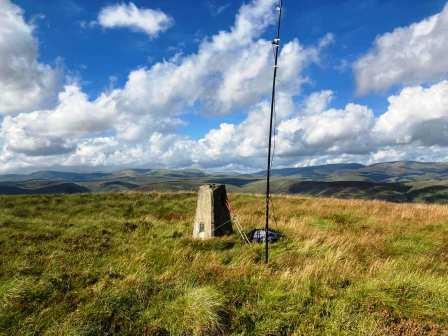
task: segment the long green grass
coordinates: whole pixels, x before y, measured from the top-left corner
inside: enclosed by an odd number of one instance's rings
[[[245,246],[236,235],[208,241],[197,241],[190,239],[196,199],[192,193],[163,194],[159,193],[113,193],[92,195],[0,197],[0,335],[448,335],[448,205],[391,204],[382,202],[284,197],[274,197],[275,227],[286,235],[281,241],[272,246],[271,262],[267,268],[263,263],[263,249],[260,245]],[[230,195],[232,206],[246,230],[263,226],[263,198],[249,195]]]

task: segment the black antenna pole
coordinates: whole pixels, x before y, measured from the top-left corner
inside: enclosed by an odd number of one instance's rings
[[[266,207],[265,240],[265,263],[267,264],[269,261],[269,235],[268,237],[269,229],[269,221],[270,199],[270,184],[271,162],[272,164],[271,157],[272,136],[273,126],[273,118],[275,107],[276,83],[278,67],[278,61],[280,45],[280,34],[281,24],[283,5],[283,0],[279,0],[280,2],[278,8],[278,19],[277,34],[275,38],[272,43],[275,49],[275,59],[273,80],[272,95],[271,105],[270,120],[269,137],[268,156],[267,173],[266,196]]]

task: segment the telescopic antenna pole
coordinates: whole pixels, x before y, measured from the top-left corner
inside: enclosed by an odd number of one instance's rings
[[[272,94],[271,107],[270,118],[269,137],[268,154],[267,173],[266,196],[266,207],[265,240],[265,263],[267,264],[269,261],[269,221],[270,199],[270,185],[271,163],[272,163],[271,158],[272,134],[273,128],[273,119],[275,107],[276,83],[277,78],[278,66],[278,61],[280,45],[280,36],[281,24],[283,5],[283,0],[279,0],[279,6],[277,7],[278,13],[278,17],[277,34],[275,38],[272,43],[275,49],[275,58],[273,80]]]

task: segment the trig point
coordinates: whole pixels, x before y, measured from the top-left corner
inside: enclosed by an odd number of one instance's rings
[[[227,203],[227,197],[225,185],[207,184],[209,185],[204,185],[199,188],[197,206],[193,234],[193,238],[200,239],[208,239],[225,235],[230,234],[233,232],[230,212]]]

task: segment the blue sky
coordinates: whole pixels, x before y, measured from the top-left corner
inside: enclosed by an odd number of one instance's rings
[[[80,96],[84,95],[83,113],[107,113],[95,110],[96,99],[105,95],[112,100],[113,90],[125,91],[130,74],[142,69],[150,82],[151,70],[164,62],[180,65],[192,55],[200,55],[201,45],[223,31],[231,34],[237,15],[250,5],[253,12],[269,0],[240,1],[216,0],[186,1],[165,0],[133,1],[133,5],[141,14],[146,10],[156,10],[170,18],[171,24],[151,37],[131,24],[109,27],[100,22],[99,15],[106,8],[116,9],[120,6],[130,6],[131,2],[68,0],[53,1],[19,0],[4,0],[8,9],[30,29],[28,38],[22,31],[23,40],[36,46],[40,52],[33,56],[38,64],[33,78],[43,75],[42,66],[58,73],[51,88],[38,87],[51,98],[27,102],[26,107],[3,109],[0,96],[3,153],[0,158],[4,171],[56,166],[80,167],[131,166],[149,166],[168,151],[172,157],[161,157],[157,165],[171,167],[183,167],[253,169],[261,167],[264,146],[256,147],[260,139],[255,139],[244,148],[241,140],[224,144],[226,132],[260,132],[264,129],[248,127],[251,112],[269,98],[268,91],[261,91],[235,102],[229,97],[216,112],[213,90],[196,97],[193,91],[189,96],[177,95],[166,104],[130,112],[125,117],[116,111],[104,117],[104,127],[86,127],[91,119],[71,120],[84,125],[83,129],[74,131],[66,125],[56,124],[62,130],[57,132],[30,128],[28,124],[31,115],[36,114],[39,120],[58,120],[66,112],[71,119],[80,109],[62,112],[57,97],[69,85],[75,86]],[[390,46],[378,47],[374,39],[390,35],[389,39],[404,50],[424,46],[434,35],[439,39],[437,24],[416,46],[410,45],[396,28],[403,27],[404,33],[413,36],[412,24],[418,24],[437,14],[443,22],[445,1],[437,0],[417,1],[355,0],[286,0],[282,31],[284,44],[295,43],[302,49],[295,57],[307,59],[302,62],[296,59],[297,64],[288,79],[287,97],[293,106],[289,112],[279,116],[279,127],[281,147],[279,164],[288,166],[343,161],[371,162],[392,159],[444,160],[443,150],[445,143],[419,138],[421,130],[413,124],[410,131],[394,139],[384,129],[398,114],[411,115],[407,107],[392,109],[389,99],[393,95],[402,101],[405,88],[420,88],[421,95],[434,93],[444,83],[446,72],[443,63],[432,69],[420,62],[414,67],[412,56],[401,55]],[[351,145],[347,145],[346,128],[354,125],[339,125],[351,112],[346,109],[348,104],[355,104],[364,118],[357,125],[369,124],[357,134],[349,134]],[[335,121],[341,129],[340,134],[324,134],[324,138],[334,137],[332,145],[313,142],[317,134],[308,134],[299,123],[318,129]],[[253,42],[270,40],[274,33],[274,25],[262,23],[261,31],[252,34],[250,43],[242,43],[240,48],[254,51]],[[126,134],[112,120],[124,120],[123,125],[134,117],[147,126],[137,136]],[[369,71],[381,73],[401,72],[406,73],[383,84],[379,82],[371,85],[361,76],[372,76]],[[326,108],[313,112],[325,119],[305,119],[303,112],[312,97],[319,97]],[[4,48],[10,50],[7,63],[22,57],[11,39]],[[383,139],[378,143],[371,139],[360,139],[360,133],[379,130]],[[242,145],[238,157],[227,160],[224,148]],[[218,74],[203,74],[208,81],[217,76],[227,77],[228,69],[220,69]],[[390,52],[390,59],[403,60],[403,70],[386,62]],[[155,138],[165,146],[163,150],[145,150],[154,145]],[[211,153],[205,162],[196,158],[203,151]],[[198,150],[197,154],[183,157],[189,147]],[[123,159],[124,152],[138,152],[135,157]],[[445,109],[429,120],[444,118]],[[242,52],[231,52],[236,64]],[[96,150],[94,157],[84,157],[82,153]],[[265,65],[264,72],[256,75],[265,80],[268,69]],[[19,128],[24,138],[13,140]],[[142,95],[146,85],[158,85],[154,82],[141,84]],[[248,84],[240,81],[240,85],[260,85],[254,80]],[[219,133],[214,141],[206,137],[211,134]],[[447,41],[436,42],[444,50]],[[213,61],[198,64],[213,67]],[[325,37],[330,42],[318,47]],[[20,148],[19,143],[27,143],[28,148]],[[295,143],[298,135],[307,137]],[[10,83],[12,78],[3,78],[4,83]],[[367,88],[358,95],[362,85]],[[216,58],[223,53],[211,54]],[[331,100],[325,93],[330,90]],[[144,102],[148,97],[138,97]],[[159,121],[169,115],[169,120]],[[273,8],[276,0],[270,0]],[[234,66],[231,61],[226,68]],[[125,99],[117,98],[120,104]]]

